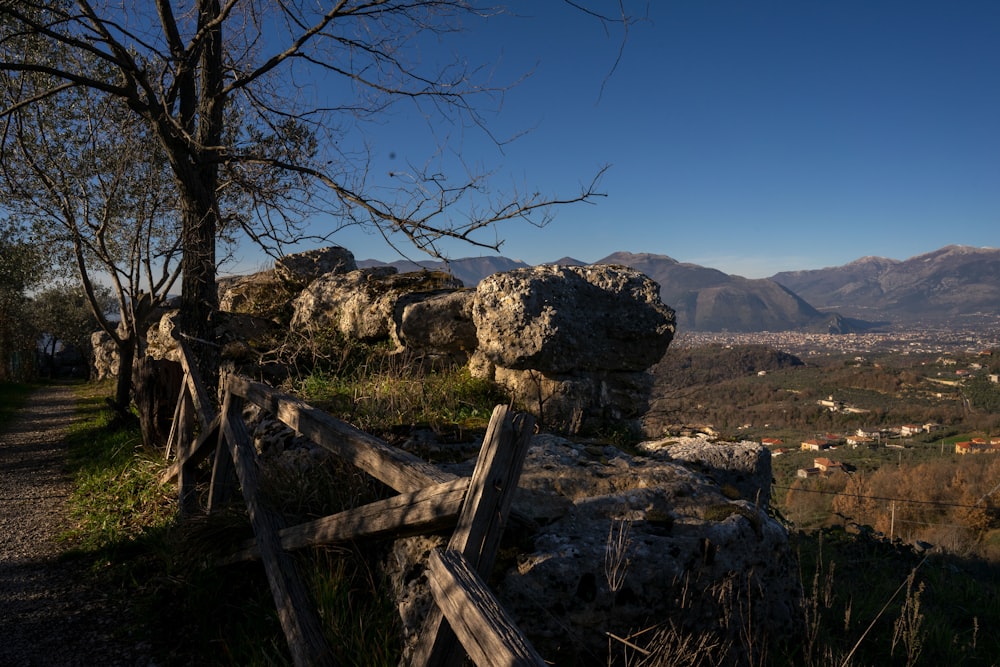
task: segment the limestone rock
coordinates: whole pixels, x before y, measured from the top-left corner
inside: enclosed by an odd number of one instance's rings
[[[92,370],[94,379],[98,381],[118,376],[120,360],[117,349],[111,337],[105,331],[101,330],[91,333],[91,350]]]
[[[744,441],[737,443],[717,443],[706,440],[693,439],[682,442],[675,442],[671,439],[640,443],[636,448],[655,457],[662,457],[698,466],[709,474],[732,495],[736,494],[749,501],[769,505],[771,482],[770,450],[752,441]],[[762,463],[765,458],[768,464]]]
[[[675,333],[674,312],[660,301],[658,284],[639,272],[619,266],[549,266],[520,269],[487,277],[478,286],[472,312],[478,339],[478,349],[468,364],[474,376],[494,380],[510,392],[517,402],[538,417],[545,428],[573,433],[620,421],[634,426],[647,410],[652,378],[646,370],[662,357]]]
[[[420,356],[443,356],[458,357],[465,361],[478,344],[475,324],[472,319],[472,306],[476,291],[463,289],[429,293],[415,293],[400,298],[395,309],[394,320],[394,338],[398,347]]]
[[[479,284],[473,309],[480,350],[496,366],[520,370],[537,370],[547,374],[587,371],[643,371],[661,359],[672,338],[675,328],[673,311],[659,300],[659,285],[643,274],[630,268],[606,265],[588,266],[545,265],[490,275]]]
[[[160,319],[149,327],[146,338],[147,342],[146,355],[158,359],[164,359],[181,362],[181,354],[177,342],[178,336],[177,327],[180,311],[175,309],[164,313]]]
[[[287,282],[278,278],[274,269],[245,276],[227,278],[219,280],[219,307],[221,311],[253,315],[278,322],[287,323],[291,316],[291,302],[299,292]]]
[[[343,247],[333,246],[284,256],[275,261],[274,275],[291,286],[300,289],[305,287],[318,278],[329,273],[347,273],[358,269],[353,253]]]
[[[580,444],[545,434],[533,437],[513,507],[522,524],[508,525],[505,548],[491,579],[500,601],[545,660],[567,665],[607,665],[608,631],[624,638],[637,631],[671,621],[693,633],[702,633],[737,645],[742,631],[789,636],[801,629],[801,590],[795,556],[785,529],[767,514],[767,506],[733,498],[707,471],[685,461],[628,455],[611,446]],[[426,582],[419,565],[433,545],[424,539],[397,543],[386,566],[398,596],[406,634],[420,630],[416,616],[425,610]],[[758,445],[753,478],[770,480],[770,459]],[[751,460],[753,452],[741,446],[737,459]],[[463,475],[471,473],[472,462],[451,470]],[[690,457],[706,460],[716,456],[715,452],[694,453]]]
[[[330,327],[348,337],[368,342],[389,340],[394,324],[394,314],[397,302],[403,296],[409,294],[461,288],[461,282],[445,272],[423,271],[399,274],[394,267],[377,267],[353,271],[345,274],[327,274],[314,281],[293,302],[294,312],[291,327],[298,330],[319,330]]]

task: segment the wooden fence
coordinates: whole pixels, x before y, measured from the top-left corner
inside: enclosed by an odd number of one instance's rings
[[[423,627],[410,664],[417,666],[458,664],[465,653],[478,665],[545,665],[483,581],[491,572],[534,425],[534,418],[495,407],[474,472],[470,478],[457,477],[274,388],[233,374],[225,378],[221,412],[217,414],[185,346],[181,344],[184,377],[167,445],[167,455],[175,456],[162,481],[176,481],[181,513],[201,512],[195,490],[195,469],[210,456],[214,455],[205,511],[215,512],[239,489],[248,511],[255,537],[226,560],[261,559],[294,663],[301,666],[334,664],[318,616],[289,552],[299,548],[368,538],[411,535],[455,528],[445,549],[435,549],[427,563],[427,575],[435,604]],[[246,401],[255,404],[312,441],[395,490],[398,495],[295,526],[287,526],[260,494],[260,462],[241,412]]]

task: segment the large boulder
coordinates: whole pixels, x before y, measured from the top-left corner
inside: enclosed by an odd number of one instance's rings
[[[504,386],[522,405],[539,417],[547,428],[574,432],[610,421],[634,421],[646,411],[651,382],[647,369],[661,359],[675,332],[674,312],[659,299],[659,285],[642,273],[626,267],[607,265],[585,266],[544,265],[495,274],[480,281],[473,306],[473,320],[477,330],[478,348],[469,365],[474,375],[491,379]]]
[[[462,289],[427,293],[412,293],[399,299],[395,308],[393,337],[399,349],[403,349],[421,358],[443,358],[465,362],[478,344],[476,328],[472,318],[472,308],[475,295],[475,290]]]
[[[657,283],[634,269],[612,265],[578,266],[543,265],[490,275],[478,284],[473,312],[481,353],[497,366],[519,370],[534,369],[550,375],[582,371],[643,371],[660,360],[672,339],[675,328],[673,311],[661,302]]]
[[[120,359],[116,345],[110,335],[101,329],[91,334],[91,358],[93,378],[98,381],[117,376],[119,371]]]
[[[220,311],[251,315],[287,324],[292,314],[291,302],[301,290],[294,287],[288,282],[279,278],[274,270],[268,270],[245,276],[228,277],[219,280],[218,286]]]
[[[461,282],[446,272],[434,271],[420,271],[400,274],[394,267],[374,267],[341,274],[326,274],[311,283],[293,302],[294,312],[291,323],[292,330],[309,331],[332,329],[347,337],[367,342],[388,341],[394,328],[394,315],[397,303],[401,297],[415,293],[435,293],[445,289],[461,289]]]
[[[801,591],[795,554],[785,529],[768,515],[763,490],[749,485],[737,492],[696,463],[672,460],[665,451],[649,456],[631,456],[611,446],[581,445],[547,433],[533,437],[513,505],[515,520],[508,528],[505,545],[491,580],[500,601],[545,660],[561,665],[608,665],[608,633],[626,638],[641,630],[672,623],[685,632],[737,647],[753,632],[788,637],[801,630]],[[429,603],[421,564],[431,548],[441,545],[446,538],[424,537],[396,541],[387,565],[389,578],[397,595],[408,645],[420,627],[420,618]],[[747,462],[754,460],[754,473],[746,479],[770,480],[770,456],[760,445],[738,444]],[[710,450],[700,457],[690,448],[691,459],[722,460],[713,449],[732,445],[701,444]],[[472,462],[452,470],[468,475]],[[639,642],[647,642],[654,633],[647,633]]]
[[[343,247],[333,246],[283,256],[275,261],[274,274],[276,278],[286,283],[293,288],[302,289],[321,276],[332,273],[347,273],[358,269],[353,253]]]

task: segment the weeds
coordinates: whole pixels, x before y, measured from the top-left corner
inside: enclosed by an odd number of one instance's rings
[[[609,532],[605,549],[605,574],[609,589],[613,596],[620,590],[624,582],[629,564],[628,551],[631,544],[630,536],[631,520],[623,517],[623,519],[613,519],[609,525]]]
[[[895,621],[892,642],[892,652],[894,656],[897,645],[902,645],[906,654],[906,667],[911,667],[916,664],[922,649],[925,637],[922,627],[925,617],[920,611],[921,597],[925,589],[925,584],[921,581],[914,591],[914,582],[917,571],[916,567],[910,574],[906,581],[906,594],[899,618]]]
[[[311,403],[369,432],[385,433],[400,425],[426,424],[437,430],[451,429],[459,434],[485,429],[494,408],[498,403],[507,403],[510,399],[489,381],[472,377],[467,367],[447,367],[428,369],[403,356],[390,354],[380,349],[372,349],[369,356],[363,360],[358,359],[329,370],[315,370],[294,383],[293,391]]]

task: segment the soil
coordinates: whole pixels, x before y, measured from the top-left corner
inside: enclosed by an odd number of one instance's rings
[[[151,666],[148,643],[129,636],[123,621],[126,611],[111,597],[99,589],[87,558],[68,554],[71,545],[60,538],[73,523],[66,504],[73,485],[66,471],[66,430],[74,419],[75,398],[72,386],[55,384],[36,390],[12,422],[0,434],[0,667]]]

